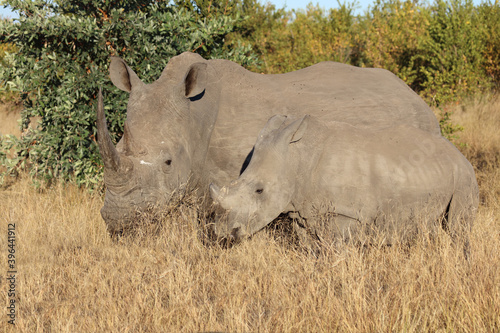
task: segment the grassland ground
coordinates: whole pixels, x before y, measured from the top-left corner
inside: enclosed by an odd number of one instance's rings
[[[117,239],[110,238],[99,212],[104,199],[98,194],[90,194],[69,184],[57,184],[47,189],[35,189],[27,178],[22,178],[9,187],[0,191],[0,268],[2,277],[7,271],[8,248],[6,244],[8,225],[15,222],[16,266],[16,326],[8,324],[7,310],[9,283],[0,283],[0,332],[196,332],[210,331],[239,332],[496,332],[500,331],[500,170],[500,99],[491,97],[455,107],[452,120],[465,128],[454,141],[475,167],[480,186],[481,204],[471,235],[472,259],[466,262],[446,233],[442,232],[432,239],[423,233],[410,248],[373,246],[367,252],[351,244],[326,250],[318,257],[288,244],[286,233],[279,228],[265,230],[251,239],[228,249],[216,244],[204,245],[196,220],[196,201],[188,200],[175,207],[156,224],[145,223],[132,233]]]
[[[21,133],[20,132],[18,121],[20,119],[20,115],[21,107],[16,105],[12,103],[4,103],[0,102],[0,135],[4,135],[9,134],[14,135],[18,137]]]

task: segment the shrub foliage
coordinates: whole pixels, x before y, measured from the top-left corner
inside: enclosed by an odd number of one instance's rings
[[[336,8],[328,10],[309,4],[305,10],[282,10],[270,5],[255,5],[245,33],[239,31],[231,36],[252,46],[261,60],[261,66],[255,69],[265,73],[281,73],[302,68],[321,61],[337,61],[363,67],[380,67],[390,70],[401,78],[431,104],[438,105],[499,87],[500,63],[499,51],[500,45],[500,8],[498,0],[493,3],[486,2],[475,7],[471,0],[437,0],[433,2],[393,0],[378,0],[362,15],[354,16],[355,3],[340,3]]]
[[[2,77],[6,78],[8,90],[19,92],[24,103],[24,110],[22,114],[23,129],[27,130],[29,121],[33,117],[39,117],[40,123],[36,130],[26,131],[19,141],[11,137],[3,140],[4,148],[15,147],[18,153],[15,159],[6,159],[4,154],[3,162],[10,171],[29,165],[31,174],[49,180],[55,178],[74,179],[77,184],[94,185],[99,182],[102,168],[96,142],[95,113],[95,100],[98,87],[102,87],[106,93],[106,105],[110,132],[115,143],[121,135],[128,96],[112,86],[108,78],[109,57],[113,55],[122,57],[146,83],[157,79],[170,58],[184,51],[196,51],[206,58],[228,58],[247,65],[254,61],[251,56],[247,57],[248,50],[240,47],[230,50],[224,48],[224,36],[233,30],[238,17],[220,15],[203,19],[196,13],[160,0],[109,1],[99,0],[40,0],[28,1],[8,0],[8,4],[21,15],[16,24],[6,21],[0,26],[4,32],[0,38],[2,43],[13,43],[19,50],[5,58],[9,65],[0,67]]]

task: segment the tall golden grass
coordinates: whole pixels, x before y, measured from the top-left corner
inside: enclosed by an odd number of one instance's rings
[[[0,258],[2,275],[7,272],[7,224],[16,224],[17,314],[15,327],[7,323],[7,286],[3,278],[0,287],[2,332],[201,332],[205,331],[250,332],[500,332],[500,178],[497,165],[500,154],[500,100],[474,102],[455,111],[453,120],[466,128],[459,139],[462,151],[475,164],[481,189],[481,206],[471,234],[472,259],[466,261],[446,233],[442,232],[432,239],[422,234],[409,248],[374,246],[364,250],[349,244],[338,248],[324,249],[319,258],[287,243],[286,232],[269,229],[229,249],[215,244],[205,245],[196,224],[196,202],[187,200],[162,217],[160,224],[146,224],[118,239],[111,239],[99,214],[103,199],[69,185],[60,184],[44,190],[36,190],[26,178],[0,192]]]

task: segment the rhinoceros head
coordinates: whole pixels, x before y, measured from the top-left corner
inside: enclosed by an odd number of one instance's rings
[[[196,55],[192,55],[187,64],[177,59],[174,64],[169,63],[160,78],[151,84],[144,84],[127,64],[119,58],[113,57],[110,66],[110,77],[115,86],[130,93],[123,136],[115,148],[110,138],[105,119],[102,93],[99,91],[97,125],[99,146],[104,165],[104,179],[106,187],[105,201],[101,214],[111,232],[120,230],[132,221],[137,211],[142,210],[151,205],[161,205],[167,203],[175,191],[184,189],[192,174],[200,175],[195,170],[201,166],[205,158],[211,133],[217,114],[216,98],[213,98],[214,90],[209,84],[210,66]],[[185,71],[180,75],[175,75],[183,66]],[[192,57],[199,61],[193,63]]]
[[[269,120],[258,136],[249,164],[237,180],[233,181],[230,185],[220,188],[214,184],[210,184],[210,194],[215,203],[222,207],[227,212],[226,216],[219,219],[215,225],[215,231],[218,236],[236,239],[251,235],[263,228],[273,220],[288,207],[296,190],[297,161],[292,160],[289,150],[291,144],[299,142],[307,129],[308,116],[297,120],[286,126],[287,116],[276,115]]]

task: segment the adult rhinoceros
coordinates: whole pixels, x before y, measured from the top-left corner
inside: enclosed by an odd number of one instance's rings
[[[99,93],[98,134],[100,151],[105,165],[104,178],[107,189],[101,214],[111,231],[121,229],[133,219],[135,211],[153,204],[165,204],[170,200],[172,192],[184,186],[188,182],[208,191],[208,184],[213,181],[223,183],[238,176],[242,161],[252,148],[255,137],[270,116],[277,113],[299,115],[305,110],[323,122],[342,121],[362,127],[382,128],[399,124],[407,124],[434,134],[440,134],[438,122],[429,107],[397,77],[384,69],[364,69],[333,62],[325,62],[288,74],[266,75],[252,73],[235,63],[224,60],[205,60],[197,54],[184,53],[171,59],[159,79],[151,84],[144,84],[127,64],[119,58],[112,57],[110,67],[110,77],[115,86],[130,93],[123,136],[115,148],[108,135],[101,97]]]
[[[306,116],[290,123],[285,116],[275,116],[269,120],[258,136],[251,161],[239,178],[223,188],[210,184],[211,197],[227,210],[228,216],[215,224],[215,231],[219,236],[239,238],[254,234],[283,213],[296,212],[302,219],[304,226],[313,234],[321,234],[327,228],[327,238],[332,234],[342,238],[357,232],[362,227],[369,226],[383,232],[389,243],[392,236],[415,231],[421,220],[432,222],[441,221],[454,236],[461,230],[469,230],[478,206],[478,187],[473,168],[464,156],[445,138],[407,125],[401,125],[387,129],[361,129],[346,123],[332,123],[325,125],[315,118]],[[320,220],[325,213],[333,213],[335,217],[328,226],[321,225]]]

